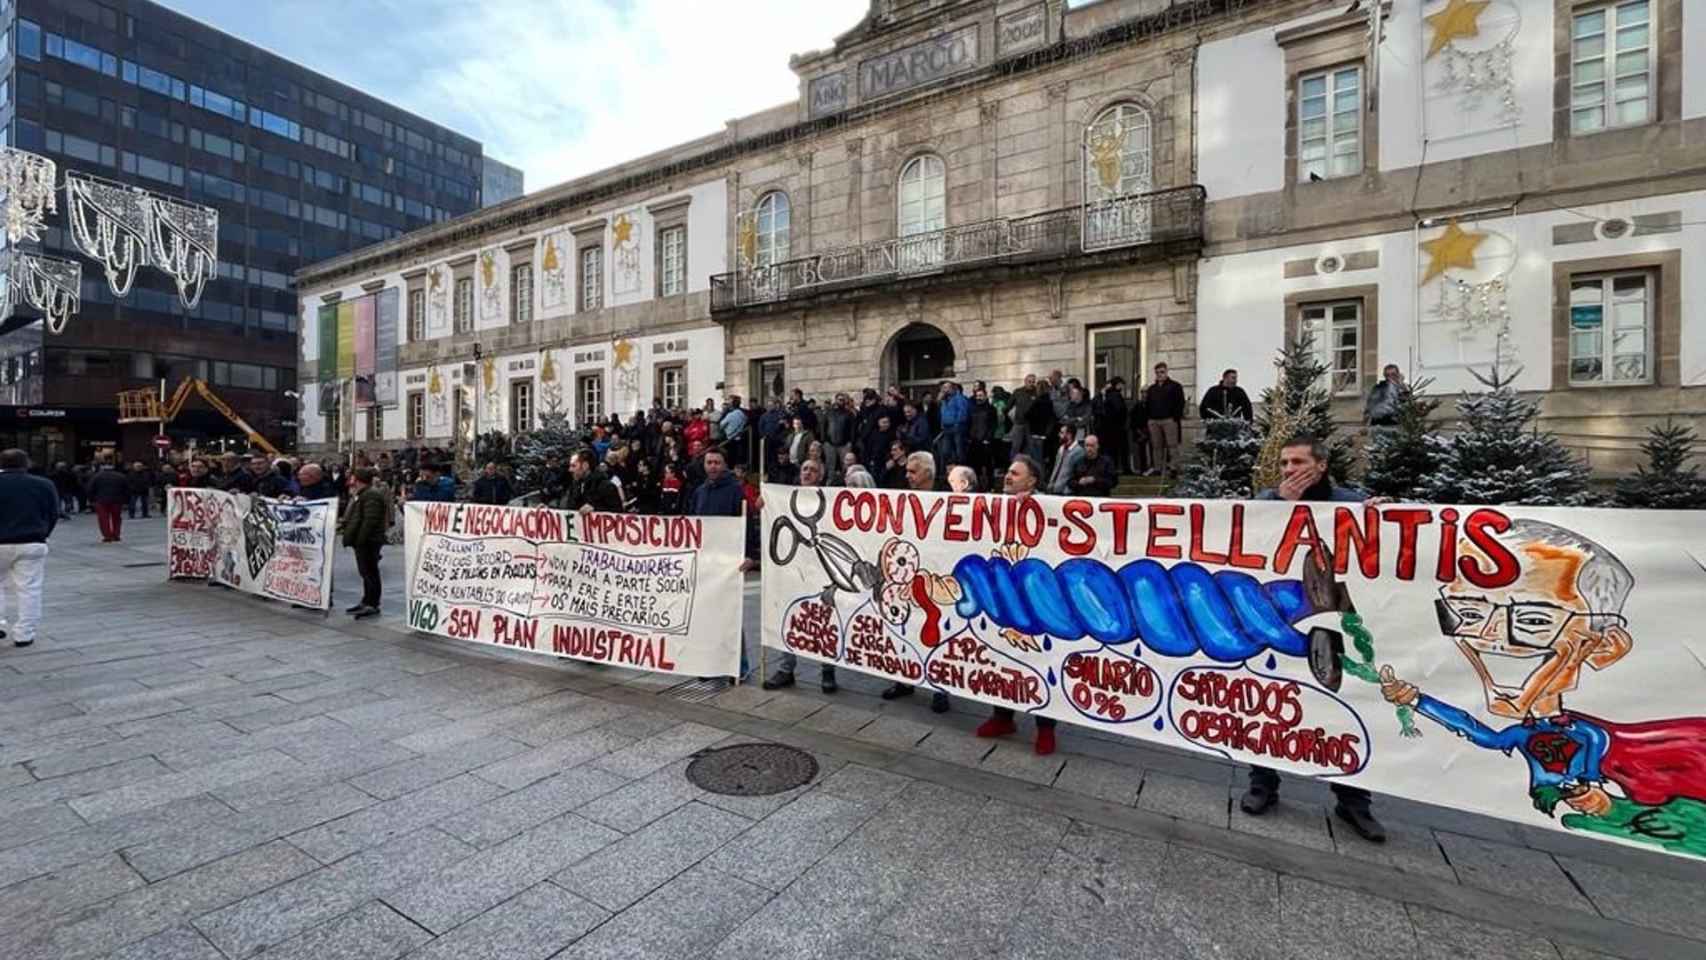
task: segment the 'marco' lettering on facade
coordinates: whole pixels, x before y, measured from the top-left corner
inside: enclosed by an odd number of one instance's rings
[[[862,100],[894,93],[937,80],[975,65],[978,61],[978,39],[976,26],[969,27],[864,61],[859,68],[859,91]]]

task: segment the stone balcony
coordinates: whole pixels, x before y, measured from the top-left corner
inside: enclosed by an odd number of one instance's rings
[[[1120,197],[1022,217],[985,220],[905,237],[828,250],[772,264],[711,277],[710,312],[716,319],[845,301],[947,285],[1062,272],[1133,262],[1162,262],[1179,256],[1196,254],[1202,247],[1206,192],[1199,184]]]

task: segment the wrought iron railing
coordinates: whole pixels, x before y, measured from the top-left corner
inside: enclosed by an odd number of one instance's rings
[[[992,265],[1032,263],[1129,248],[1162,247],[1202,241],[1206,191],[1198,185],[1114,198],[1018,218],[992,219],[894,239],[841,248],[711,277],[711,310],[715,312],[801,299],[933,274],[948,274]]]

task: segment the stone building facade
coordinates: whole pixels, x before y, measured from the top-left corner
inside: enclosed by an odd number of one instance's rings
[[[1199,176],[1209,196],[1207,238],[1197,286],[1198,379],[1237,366],[1253,389],[1272,383],[1271,359],[1287,335],[1309,327],[1335,378],[1342,420],[1360,421],[1361,400],[1389,362],[1444,396],[1483,389],[1479,380],[1495,362],[1542,402],[1542,421],[1602,474],[1632,470],[1646,427],[1672,416],[1706,427],[1706,112],[1706,0],[1413,0],[1352,10],[1337,2],[1275,4],[1242,21],[1234,35],[1205,39],[1198,55]]]

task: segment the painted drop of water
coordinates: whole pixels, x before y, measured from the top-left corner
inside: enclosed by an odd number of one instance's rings
[[[1164,719],[1158,716],[1155,720],[1153,725],[1155,730],[1160,731],[1165,729]]]
[[[1277,668],[1277,662],[1275,656],[1271,653],[1267,657],[1265,665],[1267,669],[1272,670]]]
[[[1050,651],[1052,648],[1052,640],[1046,636],[1042,640],[1042,647],[1044,651]]]
[[[1051,667],[1048,667],[1046,677],[1048,685],[1055,686],[1057,682],[1056,677]]]

